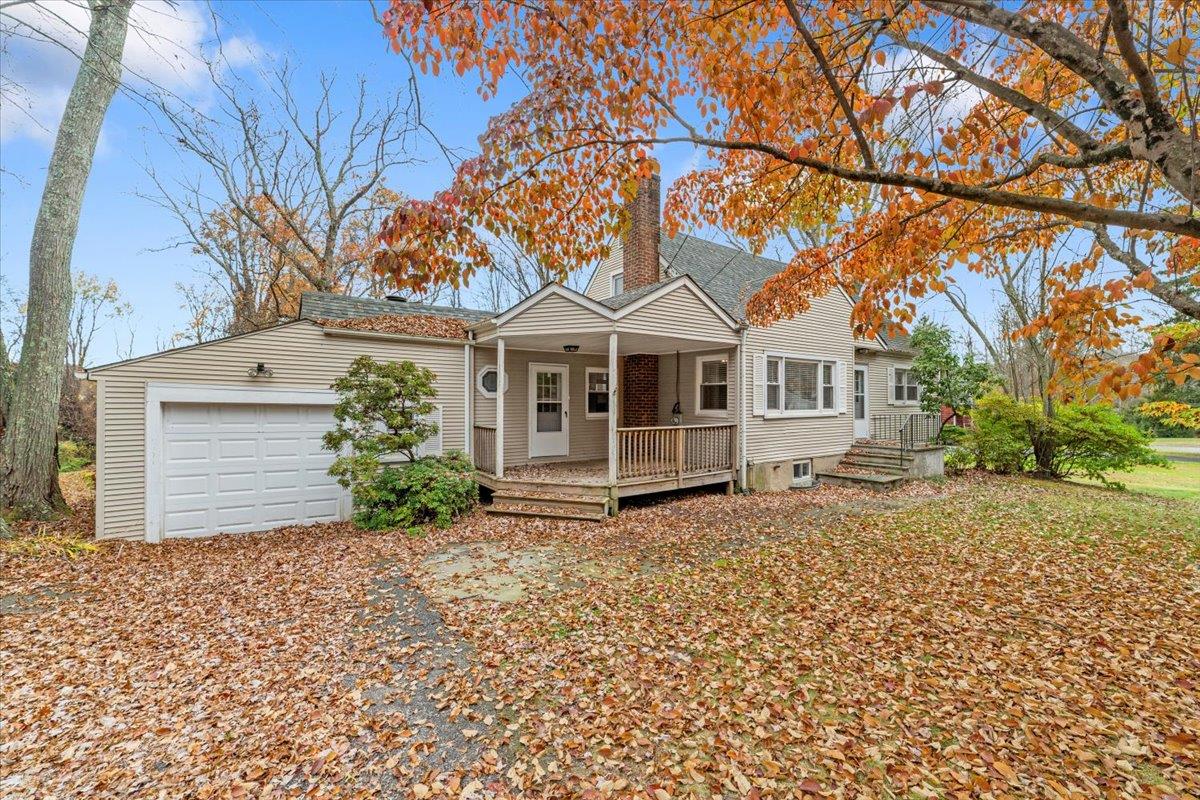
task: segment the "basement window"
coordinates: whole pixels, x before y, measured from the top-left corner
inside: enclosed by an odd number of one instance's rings
[[[800,460],[794,461],[792,465],[793,469],[792,484],[793,487],[807,487],[812,485],[812,463],[811,459]]]

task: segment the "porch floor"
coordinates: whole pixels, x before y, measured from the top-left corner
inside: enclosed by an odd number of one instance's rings
[[[570,462],[552,462],[506,466],[505,471],[505,480],[519,482],[561,484],[567,486],[608,486],[608,466],[606,458]]]

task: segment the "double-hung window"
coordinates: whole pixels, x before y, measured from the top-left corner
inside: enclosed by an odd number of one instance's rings
[[[586,415],[588,418],[607,417],[609,410],[609,395],[608,372],[604,369],[589,367],[586,370],[587,392],[586,405]]]
[[[779,356],[768,356],[765,365],[765,407],[768,413],[787,413],[836,411],[836,362]]]
[[[624,289],[623,285],[624,279],[624,274],[619,272],[610,276],[610,296],[614,297],[622,293]]]
[[[724,413],[728,408],[728,362],[725,356],[719,357],[698,357],[697,362],[698,395],[697,400],[698,413],[713,414]]]
[[[911,369],[897,367],[894,371],[893,398],[894,402],[906,404],[918,402],[920,390],[915,375]]]

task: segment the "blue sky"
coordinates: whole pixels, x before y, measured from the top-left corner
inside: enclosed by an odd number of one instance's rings
[[[253,81],[257,71],[287,60],[295,69],[294,89],[301,104],[311,100],[316,76],[322,71],[336,74],[343,89],[351,89],[357,75],[365,75],[370,91],[391,92],[408,78],[407,64],[389,50],[365,3],[336,0],[238,0],[212,3],[217,20],[209,18],[208,5],[183,3],[176,11],[142,0],[126,48],[127,77],[136,89],[150,80],[203,109],[213,101],[200,56],[214,52],[218,34],[239,73]],[[185,177],[202,174],[198,164],[181,159],[172,143],[157,131],[153,114],[134,96],[119,92],[107,116],[86,196],[74,256],[74,268],[117,281],[135,311],[129,325],[102,331],[93,346],[93,364],[123,356],[132,331],[132,354],[156,351],[185,320],[175,284],[195,282],[204,261],[184,247],[170,247],[180,236],[180,226],[169,213],[141,195],[154,193],[144,165],[150,162],[160,175]],[[29,242],[57,121],[78,61],[61,47],[12,41],[0,67],[8,78],[26,86],[24,105],[5,104],[0,113],[0,273],[6,285],[22,293],[27,280]],[[471,75],[460,79],[449,69],[436,78],[421,76],[420,89],[427,122],[448,145],[470,148],[490,117],[505,109],[515,96],[513,90],[486,104],[478,98]],[[429,162],[388,176],[388,186],[411,196],[426,197],[449,182],[451,170],[432,146],[423,149]],[[694,164],[692,153],[683,148],[658,154],[667,183]],[[70,6],[54,6],[66,16]]]

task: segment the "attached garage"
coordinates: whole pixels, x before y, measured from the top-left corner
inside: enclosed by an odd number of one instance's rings
[[[335,521],[349,516],[349,500],[346,492],[327,472],[334,456],[322,448],[322,435],[335,424],[328,404],[254,404],[177,402],[164,404],[162,412],[162,535],[167,538],[205,535],[212,531],[247,532],[289,525]]]
[[[128,538],[155,542],[170,538],[249,532],[349,518],[352,509],[348,495],[327,473],[333,455],[322,449],[321,438],[333,425],[331,409],[336,397],[329,387],[359,354],[392,361],[411,360],[434,371],[439,433],[427,451],[466,450],[466,340],[376,332],[333,326],[325,318],[364,316],[400,307],[407,314],[430,315],[430,306],[321,295],[322,320],[302,319],[268,329],[89,369],[88,374],[97,384],[97,538]],[[446,315],[457,309],[434,309]]]

